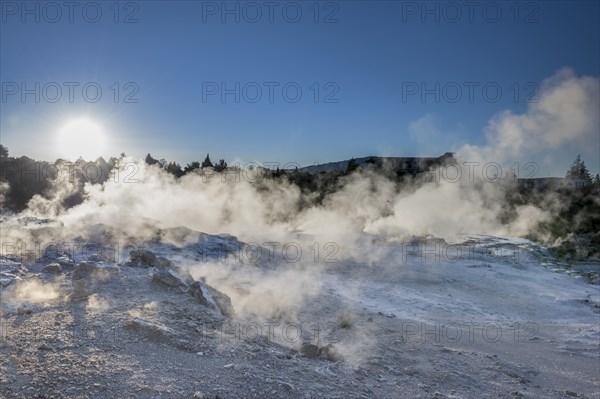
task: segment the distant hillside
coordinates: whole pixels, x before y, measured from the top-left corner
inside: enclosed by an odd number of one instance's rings
[[[442,164],[454,160],[454,154],[448,152],[439,157],[387,157],[369,156],[354,159],[357,165],[362,167],[377,166],[387,166],[396,171],[414,174],[428,170],[433,166]],[[345,173],[350,160],[342,160],[344,161],[331,162],[322,164],[307,166],[299,169],[299,171],[311,174],[336,172]]]

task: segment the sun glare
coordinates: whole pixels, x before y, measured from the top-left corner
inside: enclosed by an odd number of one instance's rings
[[[101,127],[96,123],[88,119],[78,119],[67,122],[60,130],[59,135],[59,148],[61,156],[73,161],[81,157],[88,161],[92,161],[98,158],[103,153],[106,143],[106,137]]]

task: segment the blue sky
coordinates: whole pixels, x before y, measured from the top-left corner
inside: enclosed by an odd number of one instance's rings
[[[272,21],[265,3],[226,2],[233,14],[224,13],[220,2],[166,1],[120,2],[117,14],[113,2],[99,2],[75,8],[70,22],[69,10],[58,1],[58,9],[41,2],[26,2],[32,13],[26,13],[21,2],[2,2],[0,72],[3,87],[0,124],[2,141],[14,155],[25,154],[50,161],[62,155],[57,147],[58,131],[70,120],[84,116],[101,126],[109,140],[102,156],[125,153],[139,157],[149,152],[158,157],[185,163],[203,159],[208,151],[214,159],[309,164],[369,155],[437,155],[465,144],[484,145],[484,127],[495,114],[507,109],[519,114],[527,110],[526,98],[537,93],[542,82],[564,67],[571,67],[578,76],[600,76],[600,11],[598,2],[475,2],[472,10],[462,3],[385,1],[273,2]],[[89,83],[102,89],[102,97],[96,103],[85,97],[81,87]],[[21,100],[21,83],[32,89],[39,82],[39,103],[31,93]],[[419,120],[438,131],[436,135],[419,137]],[[221,98],[222,84],[234,92],[238,81],[239,103],[232,92]],[[72,102],[64,82],[76,82]],[[55,83],[62,87],[62,97],[53,103]],[[594,173],[599,169],[598,159],[586,159]],[[422,88],[433,91],[421,99]],[[303,94],[293,103],[298,87]],[[269,100],[269,87],[273,88],[273,98]],[[15,82],[20,92],[12,94]],[[474,89],[469,99],[468,84]]]

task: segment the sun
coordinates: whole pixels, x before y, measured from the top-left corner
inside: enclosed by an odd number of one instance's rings
[[[106,137],[101,126],[89,119],[85,118],[70,120],[59,130],[59,149],[61,156],[73,161],[81,157],[87,161],[92,161],[98,158],[104,152],[106,144]]]

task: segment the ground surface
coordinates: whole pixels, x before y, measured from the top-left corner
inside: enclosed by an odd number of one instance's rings
[[[153,280],[157,267],[91,257],[92,271],[87,275],[78,264],[86,258],[51,254],[33,263],[10,257],[2,257],[2,343],[0,347],[0,398],[160,398],[445,398],[487,398],[510,397],[547,398],[579,397],[600,398],[600,318],[599,287],[553,269],[553,261],[542,249],[528,242],[477,236],[463,246],[468,254],[457,260],[448,255],[439,259],[395,243],[373,241],[373,250],[381,254],[376,262],[344,261],[300,266],[287,264],[255,265],[217,260],[216,245],[236,241],[228,236],[202,236],[202,245],[153,242],[147,248],[173,261],[173,270],[184,284],[173,287]],[[189,284],[203,277],[206,283],[230,296],[236,314],[230,316],[190,294]],[[52,275],[43,267],[56,261],[63,271]]]

